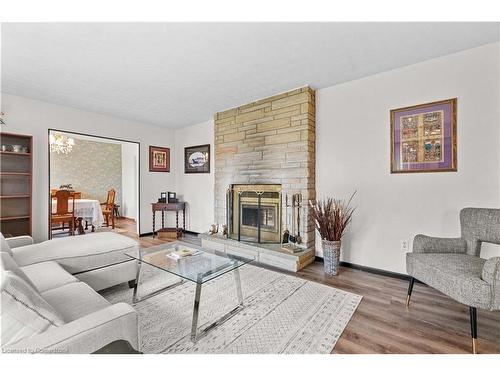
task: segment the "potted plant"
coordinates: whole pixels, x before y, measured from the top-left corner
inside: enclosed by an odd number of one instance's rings
[[[354,192],[346,203],[344,200],[331,198],[327,198],[323,200],[315,201],[310,201],[311,212],[311,216],[314,221],[315,226],[322,239],[322,245],[324,261],[324,270],[327,275],[334,276],[338,274],[339,268],[339,263],[341,247],[341,240],[347,227],[351,221],[355,208],[351,207],[351,202],[356,192]]]

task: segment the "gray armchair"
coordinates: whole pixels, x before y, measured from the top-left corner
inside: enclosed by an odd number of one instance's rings
[[[479,257],[482,242],[500,244],[500,209],[472,208],[465,208],[460,211],[461,238],[443,238],[431,237],[420,234],[414,237],[413,253],[407,253],[406,264],[408,274],[410,278],[406,304],[407,308],[409,307],[414,281],[418,280],[438,290],[459,302],[469,306],[473,354],[477,352],[477,326],[476,309],[480,308],[492,311],[500,309],[500,257],[494,257],[486,260]]]

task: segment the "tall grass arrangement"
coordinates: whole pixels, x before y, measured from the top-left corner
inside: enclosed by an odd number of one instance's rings
[[[351,203],[357,191],[354,192],[346,203],[344,199],[327,198],[322,200],[310,201],[311,212],[311,216],[314,221],[315,226],[323,240],[332,241],[341,241],[347,227],[352,220],[352,216],[355,211],[355,207],[351,207]]]

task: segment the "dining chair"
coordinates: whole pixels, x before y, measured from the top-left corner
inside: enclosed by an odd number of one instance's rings
[[[73,198],[74,194],[72,191],[64,190],[57,190],[54,195],[56,202],[55,213],[53,208],[51,206],[51,231],[55,230],[54,225],[56,224],[60,224],[64,230],[65,223],[68,223],[69,235],[73,236],[75,233],[75,199],[71,199],[71,211],[70,208],[70,198]],[[56,228],[59,229],[60,227]]]
[[[110,217],[113,230],[115,227],[115,223],[114,204],[116,192],[114,189],[110,189],[108,192],[107,198],[106,202],[101,203],[103,216],[105,217],[106,226],[110,227],[109,226]]]

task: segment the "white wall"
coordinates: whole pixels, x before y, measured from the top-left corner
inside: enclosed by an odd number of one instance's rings
[[[33,236],[39,241],[48,238],[48,154],[47,150],[48,140],[48,128],[71,131],[140,142],[140,164],[141,168],[140,183],[141,196],[140,205],[140,215],[141,233],[151,232],[152,226],[151,202],[156,202],[161,192],[174,189],[174,180],[173,173],[167,173],[149,172],[149,145],[168,147],[173,148],[174,144],[173,131],[168,129],[70,108],[2,93],[1,110],[6,113],[5,119],[6,125],[2,127],[2,131],[32,135],[34,147],[33,202]]]
[[[213,120],[180,129],[175,130],[175,156],[173,160],[173,168],[175,172],[175,190],[178,198],[187,202],[186,215],[186,229],[195,232],[206,232],[214,220],[214,135]],[[184,148],[191,146],[202,145],[203,144],[210,144],[210,160],[211,166],[209,174],[184,174]]]
[[[136,144],[132,143],[124,143],[121,145],[122,165],[122,171],[121,175],[122,179],[122,202],[120,214],[125,217],[136,220],[138,216],[137,208],[138,196],[137,171],[138,169],[138,148]]]
[[[405,273],[405,252],[401,248],[402,240],[412,240],[415,234],[422,233],[439,236],[459,236],[459,209],[466,206],[499,207],[500,197],[499,68],[499,43],[487,45],[317,91],[317,152],[316,173],[318,198],[326,196],[347,197],[355,190],[359,191],[355,203],[358,208],[349,232],[343,243],[343,261],[398,272]],[[389,110],[454,97],[458,98],[457,122],[458,140],[458,172],[405,174],[390,174]],[[321,255],[319,240],[316,251]]]

